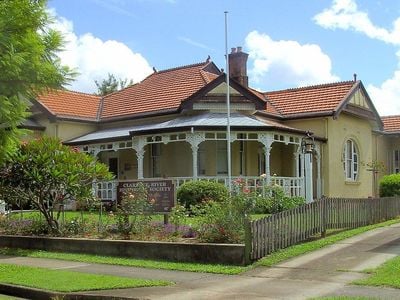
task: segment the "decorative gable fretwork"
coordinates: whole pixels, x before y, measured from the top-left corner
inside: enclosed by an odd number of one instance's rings
[[[171,142],[187,142],[191,144],[193,143],[193,135],[200,134],[202,138],[200,142],[207,141],[227,140],[227,135],[225,131],[197,131],[195,132],[191,132],[160,134],[155,135],[135,136],[132,140],[84,145],[76,147],[81,151],[95,155],[101,152],[106,151],[116,151],[124,149],[131,149],[138,150],[142,149],[149,144],[161,144],[159,143],[167,144]],[[237,141],[257,141],[263,144],[265,143],[265,139],[267,136],[270,143],[277,142],[288,144],[300,145],[301,141],[301,136],[275,132],[257,132],[235,131],[231,133],[231,142]]]

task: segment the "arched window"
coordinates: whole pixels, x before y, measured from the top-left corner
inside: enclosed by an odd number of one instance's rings
[[[344,146],[343,155],[343,159],[345,178],[348,181],[356,181],[358,175],[359,165],[359,155],[357,146],[354,140],[348,139],[350,140],[347,140]]]

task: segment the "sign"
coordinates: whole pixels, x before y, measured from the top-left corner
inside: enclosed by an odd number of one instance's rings
[[[140,180],[124,181],[120,181],[118,185],[118,189],[117,198],[119,204],[124,194],[131,192],[134,193],[138,190],[138,186],[141,182],[147,188],[147,192],[148,200],[154,202],[153,206],[154,212],[161,213],[166,213],[170,212],[175,205],[175,187],[172,180],[167,180],[162,179],[158,180]]]

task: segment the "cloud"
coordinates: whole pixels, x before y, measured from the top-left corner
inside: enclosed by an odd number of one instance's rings
[[[400,70],[396,70],[391,78],[383,82],[380,86],[376,86],[371,84],[366,87],[368,92],[376,107],[380,115],[392,115],[400,112]],[[398,58],[400,61],[400,50],[396,53]]]
[[[286,40],[274,41],[268,35],[253,31],[248,34],[245,40],[246,48],[249,53],[249,57],[253,62],[253,66],[249,69],[249,73],[256,84],[262,86],[264,90],[273,84],[279,83],[283,86],[299,86],[337,81],[340,79],[332,73],[332,65],[329,56],[324,53],[318,45],[314,44],[301,44],[295,41]]]
[[[78,36],[73,32],[73,23],[62,17],[57,17],[53,27],[61,32],[64,36],[66,42],[64,51],[59,53],[62,64],[75,68],[80,74],[72,84],[66,88],[84,92],[96,92],[97,88],[94,82],[96,80],[101,80],[107,78],[108,73],[114,74],[116,78],[127,79],[137,82],[141,80],[151,73],[152,69],[145,58],[139,53],[135,53],[123,43],[113,40],[104,41],[88,33]]]
[[[400,46],[400,17],[393,22],[393,27],[389,30],[375,25],[370,19],[367,13],[359,10],[355,0],[334,0],[331,6],[315,16],[314,21],[319,25],[328,29],[335,29],[352,30],[363,34],[372,39],[378,40],[394,46]],[[400,112],[400,50],[396,53],[399,63],[391,78],[385,80],[379,85],[369,84],[366,88],[380,115],[388,115]]]
[[[396,45],[400,45],[400,18],[397,18],[393,23],[393,28],[389,30],[374,25],[370,19],[367,13],[359,10],[355,1],[356,0],[334,0],[331,7],[324,10],[313,18],[316,23],[324,28],[333,29],[353,30],[362,33],[371,38],[383,41],[386,43]]]

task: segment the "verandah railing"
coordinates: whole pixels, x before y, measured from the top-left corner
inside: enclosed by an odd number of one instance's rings
[[[248,239],[250,256],[250,260],[255,260],[265,256],[277,250],[282,249],[306,240],[313,236],[320,234],[325,235],[327,229],[335,229],[354,228],[371,224],[394,218],[400,215],[400,198],[379,198],[357,199],[324,198],[320,200],[306,204],[291,210],[285,211],[257,220],[250,222],[249,226],[250,236]]]
[[[270,184],[274,185],[278,185],[282,187],[286,195],[291,196],[304,196],[303,190],[304,184],[303,178],[299,177],[282,177],[274,176],[269,180],[271,180]],[[251,190],[259,189],[265,183],[260,177],[256,176],[241,176],[237,177],[232,177],[232,182],[239,179],[243,181],[245,187],[249,188]],[[205,180],[209,181],[218,182],[227,186],[228,186],[228,177],[224,176],[200,176],[196,179],[201,180]],[[194,179],[191,177],[176,177],[172,178],[175,182],[177,188],[184,183],[188,181],[192,181]]]
[[[278,185],[282,187],[286,195],[291,196],[304,196],[304,182],[303,178],[297,177],[283,177],[273,176],[271,179],[271,185]],[[115,201],[117,198],[117,190],[118,180],[114,180],[112,181],[103,181],[94,183],[93,187],[95,195],[100,199],[104,201]],[[245,186],[251,190],[254,190],[261,187],[263,183],[261,177],[251,176],[243,176],[241,177],[233,177],[232,179],[233,181],[239,179],[243,180]],[[196,179],[217,182],[228,185],[228,177],[222,176],[200,176]],[[173,177],[169,179],[172,179],[174,181],[176,189],[185,182],[191,181],[194,179],[191,177]]]

